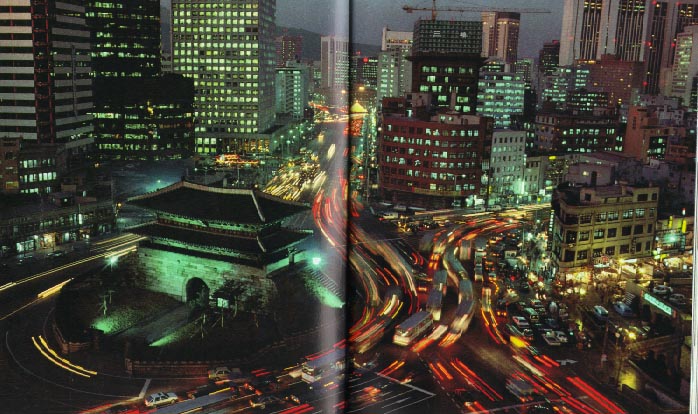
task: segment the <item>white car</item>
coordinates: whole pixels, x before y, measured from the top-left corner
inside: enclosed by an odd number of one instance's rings
[[[227,379],[230,377],[231,373],[230,369],[226,367],[218,367],[208,371],[208,378],[211,380],[220,380]]]
[[[677,293],[678,294],[673,294],[669,296],[668,300],[672,303],[676,305],[686,305],[687,301],[685,296],[683,294]]]
[[[528,322],[524,317],[520,316],[512,316],[512,321],[517,327],[521,329],[525,328],[529,328],[530,326]]]
[[[554,331],[554,334],[560,343],[568,343],[569,340],[567,336],[564,332],[560,331]]]
[[[652,293],[656,294],[657,295],[665,295],[670,294],[674,291],[671,287],[664,285],[655,285],[652,289]]]
[[[543,337],[544,340],[548,345],[553,346],[560,346],[561,344],[556,335],[551,331],[545,331]]]
[[[148,407],[159,407],[165,405],[176,403],[179,399],[175,393],[170,392],[166,393],[164,392],[160,392],[148,396],[145,400],[145,405]]]

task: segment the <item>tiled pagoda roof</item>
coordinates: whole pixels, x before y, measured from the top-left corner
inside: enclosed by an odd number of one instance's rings
[[[256,190],[244,189],[231,189],[205,186],[184,181],[181,181],[157,191],[129,198],[128,203],[150,210],[197,219],[230,222],[245,224],[261,224],[274,222],[308,209],[305,204],[287,201]]]
[[[220,248],[230,251],[243,253],[249,255],[260,255],[273,252],[300,241],[308,237],[308,233],[290,231],[282,228],[266,237],[252,238],[220,234],[155,223],[149,223],[139,226],[129,228],[129,232],[149,237],[155,241],[160,240],[169,240],[203,248]]]

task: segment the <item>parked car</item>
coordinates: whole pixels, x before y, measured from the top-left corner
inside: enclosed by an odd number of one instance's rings
[[[592,308],[594,317],[601,321],[606,321],[608,317],[608,312],[603,306],[597,305]]]
[[[520,316],[514,316],[512,318],[512,322],[520,329],[527,328],[531,327],[530,326],[529,322],[524,317]]]
[[[64,257],[66,253],[64,252],[66,251],[59,250],[47,254],[47,257],[54,259],[62,257]]]
[[[679,293],[675,293],[677,294],[671,294],[668,299],[670,302],[676,305],[682,306],[687,304],[687,301],[684,295]]]
[[[641,340],[642,339],[646,339],[648,336],[648,331],[645,330],[636,326],[631,326],[628,328],[628,332],[629,336],[634,337],[633,339]]]
[[[551,346],[560,346],[561,344],[557,337],[556,336],[553,331],[549,330],[543,330],[543,338],[546,343]]]
[[[550,328],[554,330],[556,330],[560,328],[560,326],[556,318],[546,318],[545,320],[545,324]]]
[[[19,266],[23,266],[28,264],[34,261],[34,257],[31,255],[25,255],[25,256],[18,259],[17,258],[16,264]]]
[[[159,407],[165,405],[176,403],[179,400],[176,394],[171,392],[160,392],[158,393],[152,394],[145,399],[145,405],[148,407]]]
[[[569,342],[569,338],[567,334],[565,332],[557,330],[555,330],[554,333],[555,336],[561,344],[567,343]]]
[[[671,287],[664,285],[655,285],[652,289],[652,293],[662,296],[669,294],[670,294],[674,291]]]
[[[630,307],[625,303],[621,301],[617,302],[615,302],[613,306],[614,310],[619,314],[624,317],[633,317],[634,313]]]

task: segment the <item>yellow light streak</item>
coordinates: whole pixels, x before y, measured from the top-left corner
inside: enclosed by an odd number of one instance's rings
[[[60,291],[62,287],[66,285],[68,283],[74,279],[72,278],[69,279],[54,286],[40,293],[36,296],[40,299],[42,299],[50,296]]]
[[[81,376],[88,378],[90,378],[90,376],[88,375],[75,370],[69,367],[64,365],[58,361],[54,360],[50,355],[46,353],[36,341],[35,337],[31,337],[32,341],[34,345],[40,353],[50,361],[56,365],[68,371]]]
[[[90,375],[97,375],[97,372],[86,369],[78,365],[72,363],[68,360],[61,357],[50,347],[48,345],[44,338],[40,334],[39,339],[41,343],[46,349],[52,355],[58,360],[74,369],[78,370]]]

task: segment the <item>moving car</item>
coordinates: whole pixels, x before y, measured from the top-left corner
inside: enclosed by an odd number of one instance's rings
[[[248,401],[251,407],[256,408],[265,409],[267,405],[279,404],[280,400],[278,398],[270,395],[263,395],[261,396],[254,397]]]
[[[231,370],[226,367],[217,367],[208,371],[208,378],[211,380],[217,380],[227,379],[229,378],[231,374]]]
[[[179,399],[175,393],[169,392],[168,393],[162,392],[152,394],[145,399],[145,405],[148,407],[159,407],[165,405],[176,403]]]

